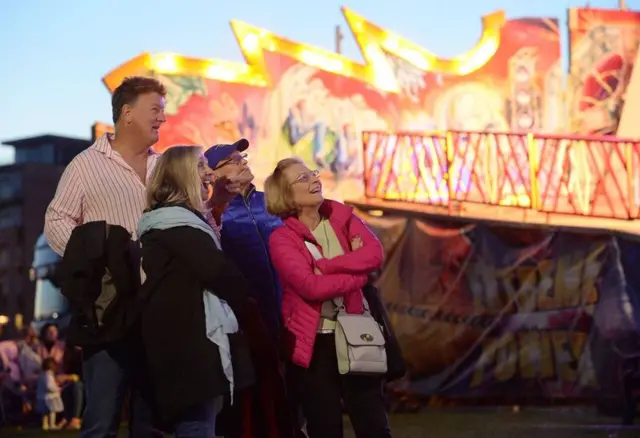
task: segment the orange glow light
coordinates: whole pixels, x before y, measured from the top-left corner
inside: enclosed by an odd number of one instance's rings
[[[362,81],[386,92],[398,92],[399,88],[395,75],[385,57],[385,51],[400,58],[423,70],[453,75],[466,75],[477,70],[487,63],[496,52],[500,42],[501,29],[505,21],[505,14],[501,10],[483,17],[483,32],[479,41],[471,50],[452,59],[443,59],[413,43],[368,21],[344,6],[342,11],[363,53],[367,64],[362,64],[332,52],[292,41],[241,21],[231,20],[231,27],[244,55],[247,64],[218,60],[191,58],[169,53],[155,54],[144,53],[128,61],[105,76],[103,80],[110,91],[114,90],[126,76],[143,75],[153,72],[168,75],[191,75],[224,82],[245,84],[258,87],[266,87],[272,84],[271,77],[265,65],[264,51],[285,55],[305,64],[330,72]]]

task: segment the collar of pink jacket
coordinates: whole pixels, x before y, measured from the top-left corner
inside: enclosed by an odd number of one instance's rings
[[[353,208],[336,201],[329,200],[325,200],[320,207],[320,212],[322,216],[328,218],[330,223],[336,228],[340,228],[347,224],[353,213]],[[296,218],[294,217],[289,217],[283,220],[288,227],[306,241],[316,242],[310,229]]]

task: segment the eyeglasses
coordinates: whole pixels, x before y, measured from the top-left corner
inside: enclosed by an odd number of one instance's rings
[[[241,154],[235,155],[219,164],[215,169],[220,169],[220,168],[229,164],[240,164],[247,161],[248,155],[247,153],[245,153]]]
[[[293,181],[292,185],[298,183],[310,183],[313,178],[318,178],[320,174],[320,170],[313,170],[315,171],[311,171],[301,174]]]

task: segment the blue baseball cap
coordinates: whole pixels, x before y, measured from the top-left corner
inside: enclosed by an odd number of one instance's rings
[[[249,140],[243,138],[232,144],[220,144],[211,146],[204,154],[210,168],[215,169],[221,161],[227,158],[235,151],[242,152],[246,150],[249,146]]]

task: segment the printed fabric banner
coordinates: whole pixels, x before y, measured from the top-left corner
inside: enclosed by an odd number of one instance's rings
[[[416,396],[479,397],[536,400],[557,397],[588,397],[616,389],[610,377],[620,355],[640,354],[624,344],[636,327],[633,304],[629,297],[617,237],[528,229],[510,229],[478,225],[447,225],[408,220],[376,218],[367,220],[381,239],[387,251],[387,260],[378,284],[403,350],[409,371],[408,379],[397,385]]]

